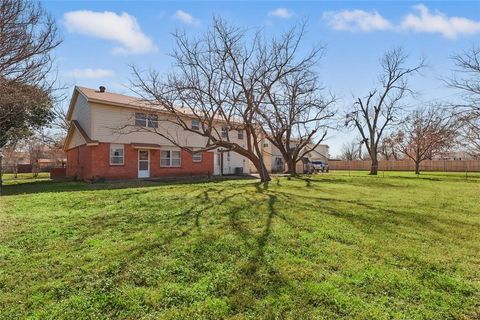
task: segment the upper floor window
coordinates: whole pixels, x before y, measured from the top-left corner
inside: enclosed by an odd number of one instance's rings
[[[180,167],[181,165],[181,155],[180,151],[164,150],[165,151],[161,151],[160,160],[160,166],[163,167]]]
[[[238,139],[241,140],[243,140],[244,136],[244,133],[242,129],[238,129],[237,131],[238,135]]]
[[[263,144],[263,146],[264,148],[268,148],[269,144],[268,145],[268,141],[264,141]]]
[[[159,128],[158,127],[158,116],[154,114],[148,114],[136,112],[135,115],[135,125],[141,127]]]
[[[113,165],[123,165],[124,163],[124,145],[120,144],[111,144],[110,147],[110,164]]]
[[[200,130],[200,122],[197,120],[192,120],[191,123],[191,129],[194,130]]]
[[[147,114],[147,127],[156,128],[158,128],[158,115],[153,114],[149,114],[148,116]]]
[[[147,125],[147,121],[146,114],[144,113],[135,113],[135,125],[141,127],[146,127]]]
[[[221,137],[224,138],[228,137],[228,127],[224,126],[221,129]]]

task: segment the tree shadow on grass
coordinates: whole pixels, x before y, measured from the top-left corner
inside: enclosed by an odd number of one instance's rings
[[[387,230],[393,235],[399,232],[397,226],[408,226],[413,229],[420,231],[427,229],[436,233],[440,236],[446,234],[455,237],[458,228],[480,228],[480,224],[447,218],[432,214],[421,213],[416,211],[403,210],[386,207],[386,204],[378,205],[374,205],[362,200],[353,200],[329,198],[317,193],[295,194],[295,196],[304,201],[297,201],[296,207],[300,210],[306,210],[311,211],[316,209],[311,204],[319,204],[318,214],[324,214],[344,220],[349,223],[356,225],[361,229],[368,228],[375,228],[383,231]],[[276,191],[277,194],[282,196],[286,199],[292,197],[290,193],[282,191]],[[357,208],[362,208],[359,213]]]
[[[254,177],[246,176],[239,177],[233,176],[231,177],[223,177],[207,178],[197,177],[179,177],[178,180],[173,179],[163,180],[124,180],[93,183],[89,183],[78,181],[63,181],[45,180],[29,181],[24,183],[10,184],[3,185],[3,196],[41,193],[58,192],[90,191],[101,190],[123,189],[128,188],[144,188],[173,185],[213,184],[225,181],[236,180],[244,180],[246,181],[255,179]]]
[[[249,310],[258,311],[258,301],[268,296],[273,297],[280,296],[284,289],[295,291],[291,284],[271,262],[278,261],[278,253],[271,253],[270,249],[275,245],[276,227],[280,224],[285,224],[291,229],[308,233],[318,231],[306,220],[300,220],[286,210],[294,208],[294,213],[305,212],[307,219],[327,217],[344,221],[364,231],[371,227],[389,232],[393,236],[399,234],[396,224],[421,229],[430,229],[439,234],[446,232],[453,234],[455,230],[449,231],[433,222],[434,216],[415,216],[412,211],[404,211],[385,207],[367,201],[330,198],[321,192],[321,180],[312,179],[309,185],[299,187],[300,193],[282,189],[280,182],[256,183],[235,190],[233,186],[210,183],[201,186],[187,199],[179,195],[157,199],[161,206],[151,208],[145,211],[128,212],[126,208],[113,213],[100,210],[97,214],[72,221],[65,220],[65,227],[72,230],[81,229],[82,236],[74,239],[65,238],[72,244],[71,249],[74,255],[83,256],[81,261],[88,265],[94,250],[88,247],[87,238],[107,239],[106,246],[112,246],[106,253],[116,256],[118,266],[113,272],[110,266],[100,278],[115,278],[119,285],[135,277],[129,267],[139,261],[142,268],[160,267],[156,265],[141,264],[153,257],[167,257],[173,260],[181,260],[188,267],[196,263],[195,259],[202,260],[206,254],[200,257],[194,252],[183,253],[178,250],[188,250],[186,245],[175,247],[172,242],[204,245],[215,251],[217,238],[208,243],[215,228],[227,229],[227,234],[235,235],[234,241],[239,241],[227,248],[238,246],[244,250],[223,252],[233,261],[239,264],[238,272],[226,295],[231,307],[231,314],[246,314]],[[119,195],[119,202],[127,201],[144,193],[138,190]],[[131,239],[135,240],[115,247],[116,241]],[[217,225],[210,225],[204,221],[213,216]],[[121,229],[112,239],[108,232]],[[343,237],[333,237],[329,240],[342,242]],[[164,206],[171,206],[175,209],[164,212]],[[265,310],[264,318],[268,318],[271,311]],[[348,245],[355,245],[354,241],[343,241]],[[75,266],[75,270],[83,268],[81,264]],[[173,275],[173,281],[182,282]],[[441,223],[453,223],[441,219]],[[222,233],[216,237],[223,237],[226,233]],[[161,213],[154,211],[161,208]],[[144,285],[140,280],[138,286]],[[324,241],[320,238],[313,241]],[[99,258],[101,253],[95,253]],[[191,272],[204,272],[195,270]]]

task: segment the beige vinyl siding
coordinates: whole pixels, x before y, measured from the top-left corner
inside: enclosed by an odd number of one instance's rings
[[[144,130],[139,130],[134,125],[135,111],[138,112],[148,113],[145,111],[139,111],[134,109],[115,106],[110,106],[94,103],[92,106],[93,130],[92,139],[102,142],[121,143],[153,143],[168,146],[174,146],[174,144],[167,139],[153,132],[147,132]],[[177,125],[162,120],[161,116],[159,116],[159,122],[157,130],[164,133],[182,145],[190,147],[200,147],[205,145],[206,140],[196,134],[184,130]],[[144,129],[153,130],[150,127]]]
[[[92,117],[90,105],[82,94],[79,93],[72,113],[72,120],[77,120],[81,126],[85,131],[90,138],[92,134],[92,124],[91,126]]]
[[[174,146],[174,144],[167,139],[153,132],[138,131],[134,125],[134,120],[135,112],[142,112],[147,113],[149,112],[129,108],[92,103],[91,105],[92,115],[92,125],[93,131],[90,138],[101,142],[120,143],[152,143],[159,144],[163,146]],[[187,147],[201,148],[206,145],[207,139],[193,132],[188,131],[173,123],[165,121],[165,118],[162,119],[162,115],[159,115],[158,131],[163,132],[180,144]],[[242,146],[246,144],[245,139],[239,141],[235,130],[231,136],[232,141],[240,142]],[[185,119],[186,123],[190,123],[189,119]]]
[[[84,145],[86,142],[84,138],[82,136],[78,131],[77,129],[74,129],[70,142],[68,146],[69,149],[74,148],[81,145]]]

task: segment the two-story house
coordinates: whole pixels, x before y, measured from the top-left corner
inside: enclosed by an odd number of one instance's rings
[[[67,114],[67,119],[71,124],[64,146],[67,156],[67,176],[82,179],[104,178],[109,179],[127,179],[172,176],[183,176],[232,174],[238,172],[249,173],[249,161],[238,153],[217,149],[193,153],[180,148],[179,145],[193,150],[205,147],[206,138],[184,129],[170,121],[164,121],[169,115],[157,108],[153,108],[144,102],[134,97],[108,92],[102,87],[98,90],[75,86]],[[229,135],[230,139],[236,139],[239,144],[246,143],[243,132],[239,131]],[[175,144],[155,132],[160,132],[174,138]],[[192,129],[200,125],[197,121],[191,120]]]
[[[98,90],[76,86],[74,90],[67,114],[67,119],[71,124],[63,147],[67,155],[67,176],[84,180],[101,178],[110,179],[128,179],[173,176],[192,176],[223,175],[243,173],[248,174],[255,171],[249,160],[235,152],[219,148],[191,153],[183,148],[194,151],[204,148],[207,142],[206,138],[187,130],[175,123],[168,113],[137,98],[107,91],[102,86]],[[285,170],[285,163],[279,150],[266,139],[262,139],[260,147],[268,172],[281,172]],[[227,135],[230,140],[244,146],[247,142],[242,130],[231,130],[219,121],[217,130],[222,136]],[[326,160],[328,155],[328,146],[320,145],[306,156],[311,160]],[[200,123],[185,112],[184,122],[190,124],[192,130],[200,130]],[[303,171],[303,164],[301,160],[297,164],[297,172]]]

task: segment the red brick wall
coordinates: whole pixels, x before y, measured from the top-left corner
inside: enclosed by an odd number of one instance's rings
[[[112,179],[136,179],[138,176],[138,149],[134,149],[128,144],[124,144],[124,150],[125,156],[123,165],[110,165],[110,143],[101,143],[97,146],[82,146],[72,149],[67,152],[67,176],[71,177],[76,175],[80,178],[85,179],[99,178]],[[213,175],[213,158],[214,156],[212,152],[203,152],[201,162],[193,162],[191,153],[185,151],[181,151],[181,167],[160,167],[160,150],[150,150],[150,177],[187,176]]]
[[[90,167],[90,151],[88,147],[84,145],[69,150],[66,152],[67,156],[67,168],[66,173],[67,177],[72,177],[70,178],[76,177],[80,179],[84,179],[85,174],[86,174]]]
[[[50,178],[54,180],[61,179],[66,177],[66,168],[51,168],[49,172],[50,172]]]

